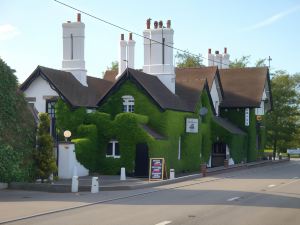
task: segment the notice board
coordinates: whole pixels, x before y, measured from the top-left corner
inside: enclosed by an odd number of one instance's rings
[[[150,164],[149,171],[149,180],[152,181],[158,180],[162,180],[164,179],[165,167],[165,162],[164,158],[150,158],[150,161],[149,166]]]

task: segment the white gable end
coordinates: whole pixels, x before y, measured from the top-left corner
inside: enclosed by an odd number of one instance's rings
[[[33,101],[35,107],[38,111],[39,112],[45,112],[46,110],[46,100],[51,98],[59,96],[56,91],[55,91],[51,88],[49,83],[41,77],[37,77],[24,92],[26,98],[35,98],[35,101]]]

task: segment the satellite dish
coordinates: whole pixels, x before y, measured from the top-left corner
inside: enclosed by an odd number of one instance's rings
[[[205,107],[201,107],[199,112],[200,116],[204,116],[208,113],[208,109]]]

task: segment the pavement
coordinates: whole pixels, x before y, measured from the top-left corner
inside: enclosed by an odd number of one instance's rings
[[[121,224],[136,225],[147,224],[151,225],[164,224],[186,224],[235,225],[240,224],[263,225],[297,225],[300,219],[299,213],[300,205],[299,197],[300,193],[300,160],[292,160],[290,162],[284,161],[249,164],[242,169],[240,167],[232,168],[226,170],[219,168],[209,172],[207,177],[195,178],[182,182],[178,182],[157,187],[147,187],[135,190],[109,191],[101,191],[95,195],[89,192],[69,193],[56,193],[16,190],[0,190],[0,224],[37,224],[41,225],[52,224],[74,225],[79,224],[104,224],[114,225]],[[138,182],[134,180],[130,183]]]
[[[99,191],[111,191],[130,190],[134,190],[155,187],[181,182],[198,178],[204,176],[200,173],[195,173],[193,174],[178,174],[175,179],[168,179],[160,181],[150,181],[146,178],[139,178],[127,177],[126,181],[121,181],[119,176],[106,176],[104,175],[98,176],[99,186]],[[14,182],[9,184],[9,189],[16,190],[22,190],[39,191],[61,193],[66,193],[71,192],[72,179],[61,179],[52,183],[32,183]],[[282,160],[266,160],[249,163],[232,165],[226,168],[224,166],[212,168],[207,168],[207,176],[219,173],[224,173],[229,172],[235,170],[239,170],[252,167],[263,166],[271,164],[284,162],[288,159],[284,159]],[[79,177],[79,192],[91,191],[92,176],[88,176],[86,177]]]

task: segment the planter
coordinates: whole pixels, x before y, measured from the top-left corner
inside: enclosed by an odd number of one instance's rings
[[[203,177],[206,177],[207,169],[207,168],[206,164],[202,163],[204,164],[201,164],[201,172]]]

